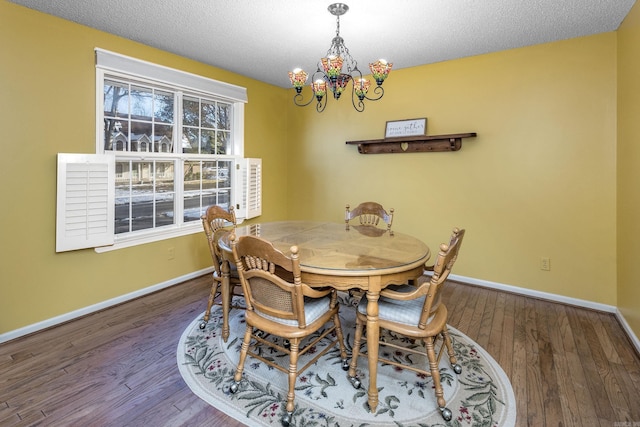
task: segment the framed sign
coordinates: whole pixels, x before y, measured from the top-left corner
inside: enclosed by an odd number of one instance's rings
[[[395,121],[387,121],[386,123],[385,138],[402,137],[407,136],[426,135],[426,118],[419,118],[417,119],[411,119]]]

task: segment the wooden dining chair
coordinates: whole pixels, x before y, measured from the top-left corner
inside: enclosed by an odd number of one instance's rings
[[[363,202],[352,210],[350,209],[350,205],[346,205],[345,218],[346,226],[348,230],[351,221],[357,218],[360,225],[366,225],[377,226],[381,220],[386,224],[388,230],[391,230],[393,219],[394,209],[390,209],[388,213],[382,205],[376,202]]]
[[[416,280],[410,280],[407,284],[397,285],[391,285],[386,289],[388,289],[400,292],[410,292],[414,290],[417,282],[417,278]],[[456,240],[461,239],[459,236],[460,230],[454,227],[448,246],[452,246]],[[424,273],[430,277],[433,273],[435,265],[425,264],[424,269]],[[437,308],[440,303],[441,293],[437,293],[439,294],[432,304],[431,309],[432,314]],[[464,234],[464,230],[462,230],[462,234]]]
[[[343,370],[348,370],[347,356],[339,316],[339,306],[335,289],[329,288],[315,289],[301,282],[300,263],[297,246],[290,247],[290,257],[274,247],[270,242],[255,236],[243,236],[237,239],[231,235],[231,247],[243,288],[247,307],[245,312],[246,328],[233,384],[230,389],[233,394],[241,388],[241,380],[246,358],[249,355],[288,375],[288,387],[286,412],[281,421],[284,426],[288,426],[291,421],[294,408],[296,378],[319,358],[338,344]],[[317,351],[316,344],[326,337],[331,342],[302,367],[298,369],[298,358],[310,350]],[[278,364],[272,356],[263,357],[262,345],[268,346],[275,350],[289,355],[289,364],[285,366]],[[287,340],[286,346],[267,339],[269,334]],[[333,323],[308,342],[302,340],[324,328],[329,321]],[[253,339],[256,350],[250,344]],[[289,273],[281,274],[278,270]],[[336,338],[330,337],[335,332]],[[291,281],[284,278],[290,277]]]
[[[438,256],[433,268],[433,274],[429,280],[425,277],[420,278],[415,286],[406,285],[401,288],[388,288],[381,290],[378,302],[378,322],[379,328],[388,330],[407,337],[412,340],[421,340],[424,344],[424,349],[398,345],[380,340],[378,345],[390,347],[405,353],[423,355],[428,362],[424,365],[402,364],[400,360],[407,362],[410,358],[399,357],[393,360],[379,356],[378,362],[392,365],[432,377],[438,406],[445,421],[451,420],[453,414],[447,407],[440,378],[439,363],[446,349],[453,371],[459,375],[463,369],[457,362],[447,327],[448,312],[446,307],[440,300],[440,293],[458,256],[465,230],[455,228],[449,244],[441,244]],[[363,331],[367,324],[367,300],[365,296],[358,305],[356,315],[356,327],[349,375],[352,385],[358,389],[361,385],[356,376],[357,362],[363,337]],[[440,346],[436,354],[436,345],[439,341]],[[377,371],[368,373],[372,376],[377,375]]]
[[[362,202],[351,211],[349,203],[346,205],[345,214],[345,218],[346,230],[350,230],[351,227],[362,234],[370,236],[380,236],[386,232],[393,234],[391,230],[393,220],[394,208],[390,209],[388,213],[379,202]],[[360,289],[350,289],[349,294],[354,298],[358,298],[365,294]],[[386,229],[376,227],[381,220],[387,225]],[[351,220],[359,219],[356,225],[351,226]]]
[[[226,300],[228,308],[245,308],[241,304],[233,304],[233,296],[243,296],[240,279],[235,264],[227,262],[224,258],[218,243],[221,237],[226,233],[229,233],[236,228],[236,221],[235,212],[233,206],[226,210],[220,206],[212,204],[201,218],[203,225],[213,263],[214,270],[212,276],[213,282],[209,296],[207,308],[204,314],[203,319],[199,326],[201,330],[205,328],[210,318],[211,309],[214,304],[224,306],[223,301]],[[229,324],[228,322],[229,310],[223,310],[223,320],[222,335],[225,343],[229,335]],[[224,285],[223,274],[227,274],[224,270],[228,270],[229,277],[227,289]]]

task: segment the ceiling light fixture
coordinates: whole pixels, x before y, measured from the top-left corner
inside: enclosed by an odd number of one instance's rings
[[[313,73],[311,87],[313,94],[309,102],[303,102],[302,90],[308,78],[308,74],[298,67],[288,74],[292,84],[296,91],[293,99],[295,104],[299,106],[306,106],[316,101],[316,111],[321,112],[326,108],[329,90],[333,95],[334,99],[338,100],[351,81],[351,97],[353,106],[357,111],[361,112],[365,109],[364,100],[375,101],[381,99],[384,94],[383,83],[389,74],[393,64],[381,59],[374,63],[368,64],[377,86],[373,89],[374,97],[366,96],[369,91],[370,83],[368,79],[363,78],[362,72],[358,68],[357,63],[350,54],[344,43],[344,39],[340,35],[340,16],[346,13],[350,8],[344,3],[335,3],[328,6],[328,11],[337,18],[336,34],[325,57],[320,59],[317,65],[317,71]]]

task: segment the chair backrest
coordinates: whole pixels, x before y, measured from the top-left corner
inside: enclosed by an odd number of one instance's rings
[[[301,281],[300,265],[297,245],[290,248],[291,256],[287,255],[275,248],[271,242],[255,236],[242,236],[237,239],[233,234],[231,240],[231,247],[243,288],[247,309],[254,312],[282,319],[298,321],[298,328],[306,328],[304,305],[305,286]],[[286,275],[292,277],[292,281],[285,280]],[[277,274],[283,270],[291,274]]]
[[[345,222],[348,228],[351,220],[355,218],[359,219],[361,225],[368,225],[377,226],[380,220],[387,224],[387,229],[390,231],[393,220],[394,209],[392,209],[388,212],[384,209],[382,205],[376,202],[363,202],[352,210],[350,209],[350,205],[346,205],[345,218]]]
[[[236,228],[236,220],[234,208],[231,205],[228,211],[217,205],[210,206],[202,217],[203,228],[206,235],[211,255],[216,272],[220,278],[221,276],[220,266],[223,260],[221,251],[218,245],[218,241],[222,237],[223,233],[227,233]]]
[[[442,243],[435,263],[433,267],[433,274],[430,280],[420,285],[428,287],[428,289],[419,323],[419,328],[425,328],[429,317],[433,312],[432,307],[435,302],[439,300],[440,293],[443,284],[448,277],[457,259],[460,247],[465,233],[465,229],[454,228],[450,240],[449,244]]]

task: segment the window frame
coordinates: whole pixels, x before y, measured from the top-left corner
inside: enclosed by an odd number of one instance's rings
[[[229,203],[237,207],[244,206],[245,192],[242,187],[245,160],[244,155],[244,105],[247,101],[246,89],[241,87],[144,61],[96,48],[96,155],[112,155],[118,160],[150,160],[173,161],[175,166],[175,206],[174,210],[175,224],[114,235],[114,244],[95,248],[96,252],[103,252],[186,235],[201,232],[203,227],[200,221],[184,222],[183,213],[184,190],[183,183],[183,166],[186,161],[231,161],[233,168],[231,191]],[[139,152],[106,150],[104,140],[104,82],[111,78],[147,84],[159,89],[165,88],[175,92],[176,105],[174,109],[176,116],[174,124],[174,149],[172,153],[160,152]],[[183,153],[179,143],[182,121],[182,108],[183,96],[191,95],[232,104],[231,138],[229,142],[231,154],[213,154]],[[236,209],[238,223],[247,217],[246,209]]]

